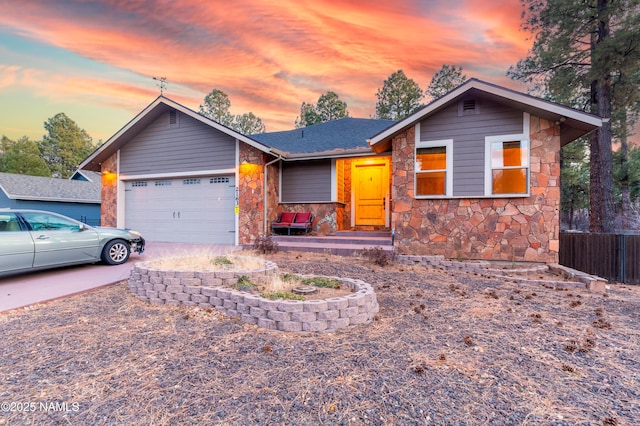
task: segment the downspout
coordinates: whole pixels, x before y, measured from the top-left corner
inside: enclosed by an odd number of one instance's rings
[[[264,169],[263,198],[264,196],[263,204],[263,208],[264,224],[263,228],[264,236],[268,235],[267,234],[267,224],[268,220],[267,215],[267,203],[268,199],[267,186],[268,170],[268,166],[274,163],[283,159],[279,154],[275,159],[265,164]]]

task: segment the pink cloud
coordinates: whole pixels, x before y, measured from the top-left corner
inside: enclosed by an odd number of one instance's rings
[[[195,109],[212,88],[218,88],[230,95],[233,113],[253,111],[267,123],[268,130],[282,130],[292,127],[302,101],[315,102],[320,94],[332,89],[348,102],[353,116],[366,116],[374,113],[375,93],[385,78],[397,69],[403,69],[424,88],[442,64],[462,65],[469,77],[475,76],[493,81],[527,52],[528,45],[519,29],[520,1],[469,2],[463,6],[434,2],[373,0],[368,2],[336,0],[299,1],[234,0],[223,7],[209,0],[192,2],[110,1],[59,5],[44,0],[39,2],[21,2],[4,6],[0,23],[34,39],[71,51],[81,56],[147,77],[165,75],[169,82],[167,95],[171,97],[177,87],[185,87],[193,93],[188,96],[179,95],[186,105]],[[59,86],[64,84],[69,96],[125,107],[151,101],[158,94],[154,86],[138,87],[132,82],[114,82],[106,78],[57,75],[46,89],[39,82],[32,83],[53,96],[60,96]]]

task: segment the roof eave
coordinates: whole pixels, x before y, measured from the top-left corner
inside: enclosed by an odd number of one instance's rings
[[[357,157],[370,156],[374,153],[368,148],[361,148],[357,149],[343,150],[345,149],[322,151],[324,152],[304,153],[296,153],[282,152],[282,157],[284,161],[295,161],[319,159],[338,158],[344,158]]]
[[[49,197],[27,196],[18,195],[12,194],[9,198],[14,200],[35,201],[50,201],[57,202],[80,203],[85,203],[100,204],[102,200],[98,199],[81,199],[67,198]]]

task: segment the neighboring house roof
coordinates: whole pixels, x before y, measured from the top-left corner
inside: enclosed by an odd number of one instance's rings
[[[257,134],[250,136],[254,139],[277,150],[280,155],[286,159],[330,157],[365,154],[371,154],[371,149],[367,142],[368,138],[391,126],[395,121],[389,120],[354,118],[344,118],[312,125],[294,130]]]
[[[94,182],[101,181],[101,173],[97,172],[90,171],[84,170],[77,170],[70,178],[70,180],[76,180]]]
[[[99,179],[94,182],[24,175],[4,173],[0,173],[0,188],[6,195],[9,199],[22,200],[51,201],[64,202],[95,203],[99,204],[101,201],[101,182]]]
[[[160,116],[168,111],[174,109],[203,123],[250,145],[264,152],[270,152],[269,148],[265,146],[253,139],[204,116],[180,104],[161,95],[157,98],[130,121],[114,135],[98,148],[79,165],[79,169],[101,171],[101,163],[105,161],[119,149],[126,144]]]
[[[480,95],[484,98],[498,102],[542,118],[560,123],[560,137],[562,146],[602,126],[603,121],[601,117],[509,89],[472,78],[443,96],[435,100],[416,112],[386,129],[369,139],[369,143],[376,153],[382,152],[389,149],[391,139],[396,135],[416,123],[464,97]]]

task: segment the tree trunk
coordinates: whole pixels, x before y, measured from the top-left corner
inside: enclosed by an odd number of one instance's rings
[[[620,177],[621,205],[621,212],[622,230],[627,230],[632,229],[630,221],[630,217],[632,213],[630,193],[629,170],[629,159],[628,138],[626,113],[621,118],[621,132],[620,139],[621,143],[620,152]]]
[[[603,118],[603,126],[590,135],[591,162],[590,175],[590,232],[614,232],[614,219],[615,213],[613,193],[614,189],[612,168],[611,119],[611,78],[608,72],[603,72],[591,83],[592,99],[592,111]],[[599,45],[608,39],[610,35],[608,9],[610,0],[598,0],[598,28],[592,40],[592,61],[595,55]],[[602,57],[596,59],[601,61]]]

